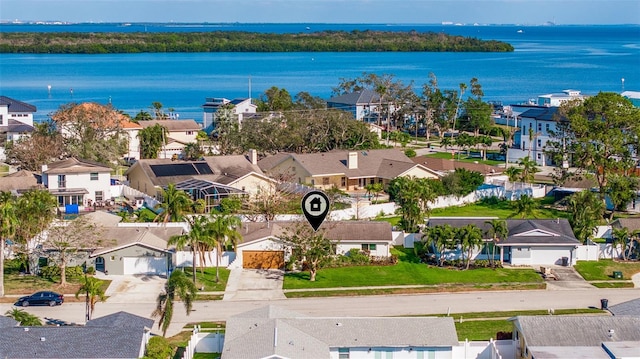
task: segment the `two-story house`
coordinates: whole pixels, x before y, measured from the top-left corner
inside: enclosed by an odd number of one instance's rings
[[[224,98],[206,98],[205,102],[202,106],[204,111],[203,118],[203,128],[207,133],[211,133],[216,128],[216,115],[219,109],[228,106],[232,107],[233,114],[237,119],[239,125],[241,125],[244,118],[249,115],[256,114],[257,106],[253,104],[251,98],[239,98],[231,100]]]
[[[96,204],[99,205],[110,199],[111,172],[111,168],[106,165],[76,158],[71,158],[51,163],[42,167],[42,184],[57,198],[58,206],[61,210],[67,213],[81,211]]]
[[[4,149],[6,142],[15,141],[24,136],[29,136],[33,131],[33,115],[36,111],[36,107],[27,103],[4,96],[0,96],[0,161],[5,159]]]
[[[201,126],[193,120],[188,119],[186,120],[156,120],[140,121],[139,125],[144,129],[154,126],[157,124],[162,126],[166,129],[167,137],[164,142],[165,142],[158,154],[158,158],[165,159],[169,159],[182,156],[186,144],[197,142],[196,138],[199,131],[202,130]]]
[[[327,100],[327,107],[338,109],[352,113],[356,120],[372,123],[384,123],[385,121],[382,117],[382,106],[387,104],[375,91],[365,89],[362,90],[333,97]]]

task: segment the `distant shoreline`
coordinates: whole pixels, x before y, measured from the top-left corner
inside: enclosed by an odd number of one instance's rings
[[[126,33],[118,32],[95,33],[61,32],[44,33],[36,32],[5,32],[0,35],[0,53],[61,54],[97,54],[170,52],[175,53],[216,52],[514,52],[512,44],[495,40],[482,40],[477,38],[431,32],[353,30],[355,31],[328,31],[280,34],[236,31],[190,32],[179,33],[171,32],[130,32]]]

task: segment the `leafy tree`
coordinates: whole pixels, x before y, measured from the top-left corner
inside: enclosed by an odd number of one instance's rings
[[[142,110],[140,110],[133,119],[132,121],[137,123],[141,121],[144,121],[153,120],[153,118],[150,113]]]
[[[217,143],[217,148],[220,153],[224,155],[239,152],[238,147],[242,140],[243,133],[239,124],[238,119],[233,110],[234,104],[225,104],[215,112],[215,117],[214,128],[211,134],[214,139]],[[247,123],[243,128],[252,128],[253,124]],[[265,121],[266,123],[270,123],[272,121]],[[259,149],[259,147],[255,147],[254,149]]]
[[[55,218],[57,206],[57,200],[47,189],[32,189],[22,194],[17,200],[17,205],[15,209],[15,214],[20,224],[17,229],[15,238],[17,243],[21,243],[22,251],[28,258],[28,272],[31,274],[36,274],[40,252],[32,250],[37,246],[33,244],[42,241],[41,235],[49,226]]]
[[[293,108],[293,102],[291,96],[288,91],[284,88],[280,89],[274,86],[265,91],[264,94],[262,94],[257,102],[257,111],[263,112],[270,111],[285,111],[289,110]]]
[[[61,134],[66,156],[81,158],[101,163],[116,163],[126,152],[128,148],[128,136],[122,128],[123,121],[129,121],[110,105],[103,105],[96,103],[69,103],[61,106],[51,117]]]
[[[219,212],[227,214],[238,213],[242,208],[243,202],[239,197],[235,196],[230,196],[232,197],[227,197],[220,200],[219,206]]]
[[[173,183],[170,183],[166,189],[160,189],[160,195],[162,202],[158,206],[160,213],[157,215],[155,220],[159,220],[165,223],[168,222],[178,222],[182,220],[185,212],[186,211],[191,208],[192,201],[188,194],[184,191],[177,189]]]
[[[199,143],[195,142],[191,142],[193,143],[187,143],[184,148],[184,151],[183,149],[185,159],[193,161],[196,160],[200,159],[204,154],[204,152],[201,147]]]
[[[42,321],[36,316],[30,313],[18,308],[13,308],[12,310],[8,310],[5,314],[6,316],[18,321],[20,326],[43,326]]]
[[[474,191],[484,182],[484,178],[481,173],[474,171],[470,171],[464,168],[456,168],[454,172],[449,173],[441,178],[442,183],[446,189],[447,193],[452,194],[459,198],[468,195]]]
[[[105,292],[103,288],[103,282],[95,277],[89,276],[83,277],[81,286],[78,289],[75,294],[77,300],[81,294],[88,296],[89,300],[89,315],[88,319],[91,319],[93,313],[95,308],[95,305],[98,301],[103,302],[106,300]]]
[[[0,192],[0,297],[4,297],[4,265],[5,245],[7,239],[13,238],[19,225],[19,223],[15,213],[15,200],[10,192]]]
[[[289,226],[281,237],[282,241],[292,247],[292,260],[303,261],[308,268],[310,276],[310,281],[315,281],[317,273],[320,268],[320,264],[322,260],[331,255],[335,254],[335,246],[330,239],[327,238],[323,229],[316,232],[310,226],[305,223],[296,223]]]
[[[567,202],[567,208],[571,215],[569,221],[577,239],[585,243],[592,237],[598,224],[602,220],[605,208],[603,200],[594,192],[587,190],[583,190],[570,196]]]
[[[197,294],[197,289],[195,284],[185,276],[184,272],[178,270],[174,270],[165,284],[164,292],[157,297],[157,303],[156,308],[151,315],[154,317],[159,317],[158,323],[158,327],[162,329],[163,335],[164,337],[172,319],[174,306],[174,302],[176,299],[176,295],[181,299],[184,305],[187,315],[191,313],[193,301],[194,301]]]
[[[50,163],[63,156],[65,147],[64,147],[62,135],[57,130],[53,121],[49,120],[41,123],[34,124],[34,130],[29,137],[22,137],[17,140],[8,142],[5,148],[7,160],[20,166],[20,168],[31,171],[41,171],[42,165]]]
[[[492,239],[492,254],[490,258],[491,265],[495,268],[495,250],[498,243],[502,240],[506,240],[508,235],[508,227],[506,221],[502,220],[494,219],[489,221],[485,221],[485,223],[489,224],[490,228],[488,233]]]
[[[598,184],[600,196],[604,196],[606,192],[607,181],[612,173],[624,173],[634,166],[633,155],[639,152],[640,124],[640,109],[633,106],[629,99],[615,93],[602,92],[597,95],[581,101],[574,101],[563,104],[559,109],[557,130],[553,134],[553,140],[548,142],[545,150],[559,160],[570,154],[573,165],[594,174]]]
[[[484,93],[478,79],[474,77],[470,80],[471,92],[472,96],[467,99],[464,104],[464,110],[469,126],[473,131],[476,138],[478,136],[480,131],[487,132],[493,124],[491,117],[492,110],[492,106],[482,100]]]
[[[616,210],[625,210],[625,206],[636,198],[638,189],[640,189],[640,184],[637,177],[625,176],[617,174],[611,174],[607,180],[606,192],[613,205],[609,216],[609,220],[613,220],[613,217]]]
[[[456,234],[461,247],[462,252],[467,254],[463,257],[466,264],[466,269],[469,269],[470,264],[470,260],[474,250],[482,245],[483,241],[483,237],[482,232],[480,228],[473,224],[468,224],[463,227],[457,229]]]
[[[293,106],[296,109],[317,110],[326,109],[327,105],[325,100],[317,96],[313,96],[307,92],[300,92],[295,95],[295,100]]]
[[[513,206],[516,215],[518,215],[522,218],[535,217],[535,211],[538,207],[538,203],[530,196],[526,194],[522,194],[517,200],[513,202]]]
[[[150,338],[148,343],[147,343],[145,355],[142,359],[167,359],[171,357],[173,353],[173,350],[170,344],[166,338],[158,336],[154,336]]]
[[[101,230],[95,224],[84,217],[81,216],[70,221],[56,224],[52,226],[47,230],[46,239],[43,243],[43,248],[47,250],[42,254],[52,262],[57,264],[60,269],[60,286],[67,286],[66,273],[66,269],[68,264],[72,259],[82,257],[81,252],[85,252],[105,245],[101,237]]]
[[[137,136],[138,136],[140,143],[141,158],[146,159],[153,159],[158,157],[158,153],[166,143],[167,129],[163,126],[159,124],[155,124],[154,126],[147,127],[139,131]]]
[[[429,206],[429,202],[434,200],[438,194],[432,189],[428,180],[409,177],[397,177],[389,183],[389,193],[392,200],[399,206],[398,211],[402,216],[400,224],[405,231],[410,232],[417,232],[419,225],[424,224],[424,217],[427,216],[430,210]]]

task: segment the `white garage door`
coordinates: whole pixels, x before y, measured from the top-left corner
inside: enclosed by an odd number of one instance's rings
[[[558,265],[562,265],[562,257],[571,258],[571,252],[568,248],[548,247],[539,247],[531,249],[531,264],[539,264]]]
[[[165,257],[123,257],[124,269],[124,274],[144,274],[165,275],[167,274],[166,261]]]

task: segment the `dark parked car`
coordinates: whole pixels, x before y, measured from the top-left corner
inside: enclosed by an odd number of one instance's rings
[[[51,306],[60,305],[64,302],[64,296],[58,293],[49,291],[41,291],[33,294],[29,296],[25,296],[20,298],[15,305],[25,307],[31,305],[47,305]]]

